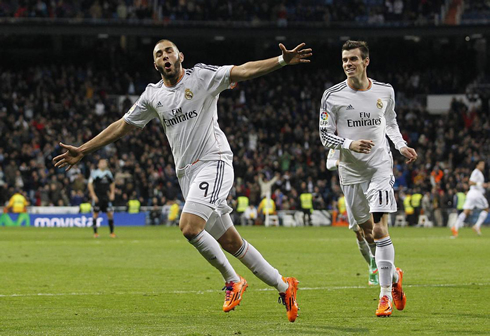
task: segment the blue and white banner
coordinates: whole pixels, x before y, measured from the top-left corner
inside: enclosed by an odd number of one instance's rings
[[[0,218],[0,226],[23,226],[46,227],[91,227],[93,222],[92,214],[24,214],[2,214]],[[142,226],[146,224],[146,216],[144,212],[141,212],[136,214],[122,213],[114,213],[114,226]],[[101,213],[97,219],[97,226],[108,226],[108,221],[106,213]]]

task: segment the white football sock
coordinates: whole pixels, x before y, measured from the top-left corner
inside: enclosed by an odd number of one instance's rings
[[[219,244],[207,231],[203,230],[195,237],[189,241],[200,253],[208,262],[220,271],[226,283],[227,281],[239,282],[240,279],[226,257]]]
[[[252,271],[252,273],[265,283],[276,288],[280,292],[285,292],[288,287],[288,283],[284,281],[278,270],[271,266],[260,253],[259,251],[255,249],[252,245],[242,238],[243,244],[241,247],[234,255],[237,258],[247,267]]]
[[[478,218],[476,224],[475,222],[475,226],[478,230],[480,228],[483,222],[484,222],[488,215],[488,212],[484,210],[482,211],[481,211]]]
[[[458,230],[464,226],[464,222],[466,218],[466,215],[464,211],[460,213],[453,227],[457,230]]]
[[[371,251],[368,244],[364,238],[363,239],[362,241],[356,240],[360,251],[362,255],[368,264],[370,266],[372,254],[371,256]]]
[[[378,267],[380,288],[381,286],[382,290],[380,294],[380,299],[383,295],[387,295],[391,298],[391,291],[393,278],[394,266],[395,253],[393,245],[389,236],[386,237],[378,240],[375,240],[376,244],[376,263]]]

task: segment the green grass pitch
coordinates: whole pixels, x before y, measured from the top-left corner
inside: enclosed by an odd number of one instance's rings
[[[459,239],[452,240],[448,229],[390,228],[396,252],[396,264],[404,270],[404,289],[407,295],[407,305],[404,311],[394,311],[390,318],[375,318],[379,288],[367,286],[367,267],[358,250],[354,234],[346,228],[318,227],[282,228],[247,227],[238,229],[284,276],[296,276],[300,282],[298,301],[301,310],[296,323],[288,323],[284,306],[277,304],[277,293],[252,275],[237,259],[229,258],[239,274],[247,279],[249,286],[239,307],[230,313],[221,312],[224,294],[221,290],[223,283],[221,277],[182,236],[176,227],[115,228],[119,238],[110,239],[106,228],[100,228],[101,238],[93,239],[90,229],[68,228],[16,228],[2,227],[0,237],[0,317],[0,335],[281,335],[403,335],[426,334],[453,335],[490,335],[490,232],[483,230],[484,237],[477,237],[470,229],[461,229]]]

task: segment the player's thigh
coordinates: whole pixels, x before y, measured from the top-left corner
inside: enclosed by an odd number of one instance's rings
[[[397,206],[393,188],[394,178],[391,174],[391,176],[383,177],[378,178],[371,181],[368,188],[366,192],[367,198],[369,202],[370,210],[372,213],[376,212],[387,213],[397,212]]]
[[[206,231],[212,235],[221,245],[227,252],[233,253],[241,247],[243,243],[240,235],[233,225],[230,214],[225,214],[221,216],[217,216],[216,220],[212,224],[210,220],[206,226]]]
[[[346,209],[348,214],[349,224],[349,229],[354,229],[357,225],[357,223],[364,223],[370,219],[370,209],[369,204],[364,191],[367,187],[367,183],[359,183],[361,184],[346,185],[342,185],[341,187],[345,197]]]

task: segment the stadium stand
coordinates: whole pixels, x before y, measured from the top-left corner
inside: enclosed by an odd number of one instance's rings
[[[326,25],[341,23],[364,25],[391,25],[395,26],[414,25],[433,25],[443,20],[441,16],[448,1],[438,0],[427,1],[421,0],[357,0],[343,1],[337,0],[279,1],[255,2],[250,0],[180,1],[100,0],[90,1],[46,1],[42,0],[26,1],[2,1],[0,8],[0,17],[17,18],[60,19],[90,20],[98,25],[105,22],[127,22],[133,24],[153,24],[161,22],[168,24],[184,21],[203,22],[239,23],[254,26],[268,25],[272,23],[280,27],[285,27],[292,23],[301,22],[316,23],[321,22]]]
[[[152,43],[135,52],[135,47],[125,49],[111,39],[88,42],[72,38],[83,46],[80,54],[72,60],[73,48],[66,50],[68,56],[60,62],[54,52],[41,55],[42,62],[2,64],[0,75],[0,133],[9,137],[0,143],[0,204],[5,204],[17,188],[23,190],[31,205],[78,205],[88,199],[86,180],[99,157],[109,158],[116,180],[116,206],[125,206],[134,191],[144,206],[162,205],[181,196],[170,150],[161,126],[155,121],[149,124],[150,131],[138,132],[89,156],[67,174],[53,167],[51,159],[60,153],[59,140],[76,145],[86,141],[124,114],[148,83],[158,81],[148,56]],[[457,100],[452,101],[448,113],[432,114],[427,111],[425,100],[427,94],[449,94],[464,93],[476,83],[484,82],[475,62],[467,62],[474,56],[472,47],[466,42],[447,38],[418,41],[407,39],[381,39],[372,40],[373,63],[370,67],[370,77],[393,84],[397,95],[397,111],[400,128],[406,140],[418,151],[420,159],[410,168],[395,154],[396,189],[406,192],[418,187],[428,194],[430,209],[455,208],[454,195],[461,189],[467,189],[473,162],[488,153],[490,124],[486,110]],[[227,135],[235,155],[236,186],[232,191],[231,200],[244,193],[254,206],[260,203],[259,173],[263,173],[268,180],[277,173],[281,176],[271,190],[278,210],[298,209],[302,181],[307,181],[307,191],[314,195],[314,209],[333,209],[340,194],[337,176],[325,169],[326,150],[321,146],[318,134],[318,114],[320,98],[324,89],[344,79],[339,60],[316,58],[316,65],[305,68],[291,68],[254,81],[241,83],[235,90],[224,92],[219,101],[220,125]],[[250,1],[213,1],[216,10],[210,10],[205,1],[134,2],[130,1],[1,1],[0,18],[70,18],[112,20],[159,20],[275,22],[340,22],[347,21],[366,25],[379,23],[397,26],[438,15],[448,1],[385,1],[375,0],[353,1],[278,1],[260,5]],[[321,57],[338,57],[339,42],[323,42],[313,46]],[[484,2],[466,1],[464,14],[487,8]],[[8,56],[2,51],[0,57],[19,56],[26,47],[17,45],[18,41],[6,40],[15,52]],[[390,59],[394,53],[379,50],[394,43],[397,49],[396,60]],[[192,52],[205,60],[209,49]],[[264,48],[273,55],[277,52],[275,45]],[[422,65],[419,60],[431,54]],[[84,61],[86,54],[91,56],[90,62]],[[185,68],[195,64],[186,60]],[[219,46],[225,51],[228,42]]]

